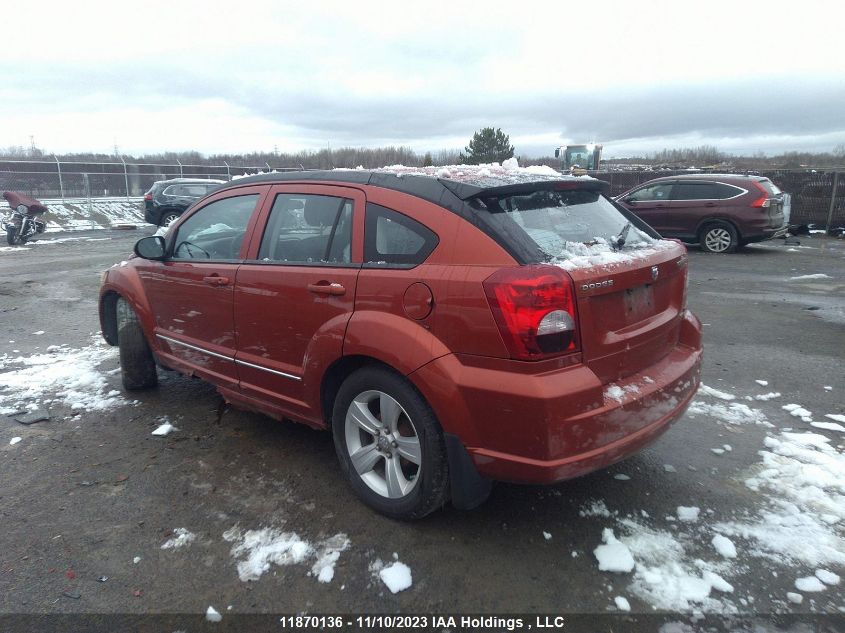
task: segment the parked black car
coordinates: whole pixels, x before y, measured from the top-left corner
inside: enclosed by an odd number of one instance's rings
[[[180,216],[194,202],[227,181],[220,180],[184,178],[156,181],[144,196],[145,206],[145,221],[160,226],[168,226]]]

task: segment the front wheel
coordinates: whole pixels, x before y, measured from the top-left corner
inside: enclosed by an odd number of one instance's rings
[[[364,367],[351,374],[341,386],[334,405],[332,423],[335,448],[343,471],[354,491],[363,502],[379,512],[392,518],[408,520],[421,518],[440,508],[448,501],[449,479],[447,456],[442,431],[434,413],[416,389],[400,375],[385,367]]]
[[[726,253],[735,251],[739,242],[737,231],[731,224],[724,222],[711,222],[702,228],[699,235],[700,239],[700,244],[703,250],[714,253]]]
[[[18,238],[18,232],[16,227],[12,225],[7,225],[6,230],[6,237],[8,245],[16,245]]]
[[[138,390],[154,387],[157,383],[157,375],[155,362],[152,353],[144,335],[141,325],[135,312],[123,298],[118,298],[116,308],[119,353],[123,386],[128,390]]]

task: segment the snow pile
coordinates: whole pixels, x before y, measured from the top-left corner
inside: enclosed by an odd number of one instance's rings
[[[750,552],[786,564],[801,562],[814,566],[826,563],[845,565],[845,540],[840,533],[845,516],[845,455],[832,446],[829,438],[815,433],[782,432],[778,435],[765,437],[765,450],[760,451],[762,461],[745,481],[745,485],[752,490],[766,494],[767,504],[757,517],[738,522],[719,523],[715,529],[725,534],[738,536],[756,542],[756,548]]]
[[[165,436],[173,431],[178,429],[169,422],[166,417],[158,418],[162,423],[154,430],[151,433],[152,435],[157,436]]]
[[[583,506],[579,511],[579,516],[584,517],[597,517],[610,518],[614,515],[609,510],[603,500],[593,500]]]
[[[795,586],[799,591],[806,592],[819,592],[823,591],[827,588],[819,579],[814,576],[806,577],[796,579]]]
[[[536,166],[520,167],[516,158],[510,158],[500,164],[496,162],[474,165],[455,165],[420,167],[407,166],[399,164],[370,170],[375,173],[395,175],[399,177],[412,176],[430,177],[461,182],[469,181],[474,182],[492,181],[526,182],[550,180],[578,180],[574,176],[565,175],[547,166]],[[493,182],[489,184],[498,184]]]
[[[631,609],[629,601],[625,598],[621,596],[615,596],[614,601],[615,605],[620,611],[629,612]]]
[[[378,573],[380,578],[388,588],[394,594],[412,587],[412,578],[411,569],[402,562],[396,561],[391,564],[382,568]]]
[[[600,549],[613,545],[613,549],[600,550],[605,564],[599,559],[599,570],[607,567],[609,562],[616,562],[614,571],[634,571],[634,577],[628,589],[656,608],[674,611],[684,611],[695,605],[712,612],[732,611],[734,607],[717,596],[711,596],[711,592],[731,593],[734,587],[720,575],[726,568],[726,563],[714,563],[696,559],[690,562],[682,543],[667,532],[649,528],[631,519],[624,519],[620,522],[628,534],[615,539],[612,530],[606,528],[603,532],[604,545],[599,546],[595,553],[598,559]]]
[[[10,445],[15,445],[22,441],[22,438],[19,436],[15,436],[10,439],[9,444]]]
[[[109,347],[99,339],[95,344],[81,349],[74,349],[63,346],[50,346],[46,353],[23,357],[0,356],[0,414],[10,414],[23,408],[38,409],[38,401],[46,397],[77,410],[102,411],[127,403],[118,390],[109,390],[105,376],[98,368],[103,362],[115,360],[118,354],[117,349]]]
[[[752,408],[742,403],[734,402],[728,404],[716,403],[712,404],[694,400],[686,412],[691,416],[705,416],[730,425],[758,425],[768,427],[772,427],[763,412]]]
[[[348,548],[350,543],[345,534],[338,534],[320,543],[313,545],[292,532],[283,532],[275,528],[265,528],[243,532],[235,526],[223,533],[224,540],[234,543],[230,553],[235,559],[239,559],[237,565],[238,574],[241,581],[258,580],[264,572],[269,571],[271,563],[281,566],[304,563],[311,558],[316,558],[309,574],[316,576],[319,582],[328,583],[334,578],[334,567],[342,551]]]
[[[678,248],[676,243],[666,240],[655,240],[644,236],[638,241],[629,241],[626,245],[626,249],[622,251],[615,250],[607,240],[601,237],[595,237],[591,243],[573,242],[566,242],[563,250],[557,254],[553,254],[556,264],[566,270],[571,270],[593,266],[602,266],[608,268],[635,263],[652,258],[655,254]]]
[[[612,529],[604,528],[602,535],[603,544],[595,548],[594,554],[598,562],[599,571],[607,571],[621,573],[626,573],[634,570],[635,562],[630,551],[627,546],[618,540],[615,536]]]
[[[840,576],[834,573],[824,569],[816,569],[815,576],[820,580],[827,585],[834,586],[839,584],[840,580]]]
[[[733,542],[729,539],[721,534],[716,534],[711,541],[713,546],[720,555],[726,558],[737,558],[737,551]]]
[[[174,537],[168,540],[163,544],[161,545],[161,549],[178,549],[191,544],[196,539],[196,535],[185,528],[177,528],[173,530]]]
[[[677,506],[677,515],[679,520],[683,522],[692,523],[699,521],[700,508],[697,507]]]
[[[208,606],[206,613],[206,620],[213,623],[219,623],[222,619],[222,615],[212,606]]]

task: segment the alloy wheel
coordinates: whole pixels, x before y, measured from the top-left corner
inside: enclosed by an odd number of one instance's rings
[[[344,427],[346,446],[352,466],[365,484],[380,496],[392,499],[401,499],[412,492],[420,479],[422,459],[420,439],[411,419],[399,402],[387,393],[376,390],[369,390],[361,393],[353,399],[347,410]]]
[[[713,252],[724,252],[730,247],[732,239],[730,232],[726,229],[721,227],[715,227],[708,230],[705,236],[705,244],[707,248]]]

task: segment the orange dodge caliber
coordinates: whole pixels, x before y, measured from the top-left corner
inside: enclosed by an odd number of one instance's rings
[[[119,347],[123,382],[128,390],[154,387],[158,367],[204,378],[235,406],[331,431],[342,471],[360,500],[383,514],[400,519],[421,518],[449,502],[464,510],[484,502],[494,480],[552,484],[620,461],[650,443],[682,415],[698,387],[702,349],[700,321],[686,309],[687,257],[683,244],[663,239],[629,211],[609,201],[603,181],[559,175],[545,169],[495,166],[316,171],[263,174],[232,181],[197,202],[161,236],[141,238],[130,261],[105,271],[98,306],[105,341]]]

